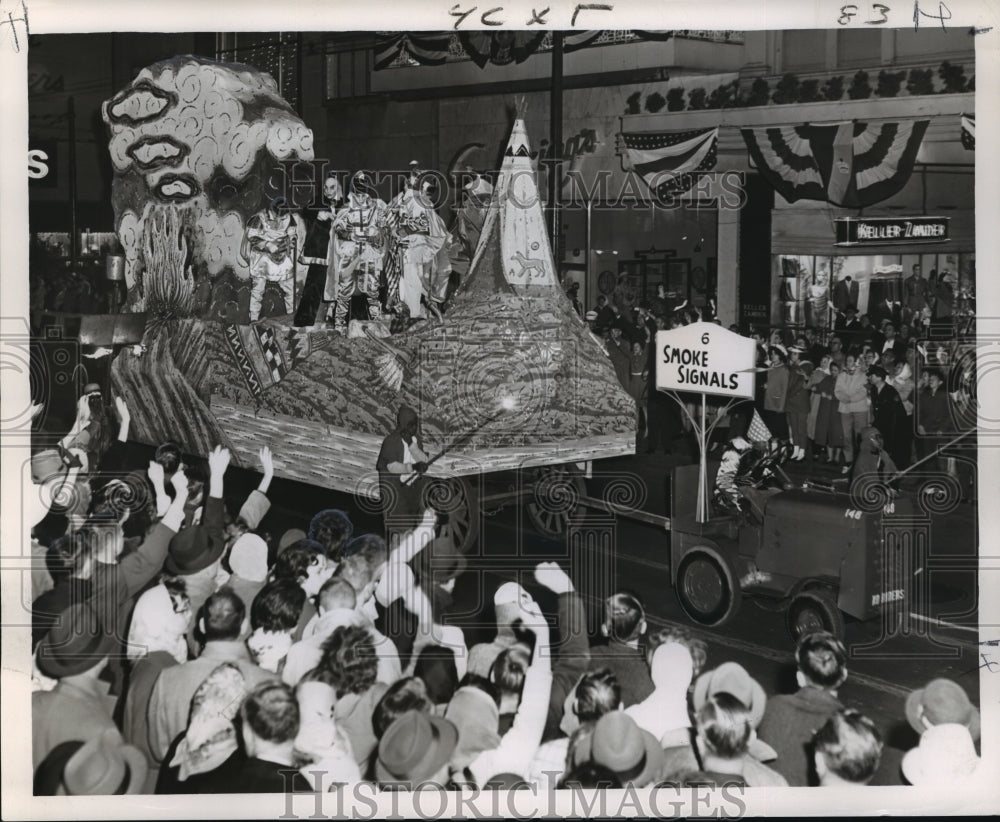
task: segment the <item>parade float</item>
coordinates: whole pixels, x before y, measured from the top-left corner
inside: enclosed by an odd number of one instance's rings
[[[103,107],[114,168],[113,199],[118,237],[124,250],[128,311],[146,312],[145,354],[122,351],[112,365],[113,391],[129,399],[133,439],[150,444],[176,440],[187,453],[203,454],[219,443],[230,449],[236,465],[254,467],[260,446],[271,447],[277,476],[356,495],[359,505],[377,506],[376,456],[401,404],[418,410],[425,450],[435,455],[434,503],[448,510],[456,544],[465,549],[476,536],[479,480],[483,474],[510,470],[535,471],[534,477],[560,477],[552,468],[635,452],[635,403],[620,385],[602,346],[576,313],[558,283],[522,121],[514,123],[475,255],[442,321],[421,320],[390,336],[385,325],[371,324],[345,336],[323,327],[293,328],[290,315],[272,316],[250,323],[246,315],[249,272],[239,250],[247,220],[262,206],[263,182],[280,162],[313,158],[312,133],[279,94],[272,78],[249,67],[184,56],[152,65]],[[566,489],[550,481],[547,494],[559,496]]]

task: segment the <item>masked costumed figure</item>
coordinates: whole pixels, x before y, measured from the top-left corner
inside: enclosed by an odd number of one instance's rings
[[[380,496],[387,532],[412,530],[422,511],[422,498],[426,480],[423,476],[428,468],[428,458],[423,449],[423,443],[419,433],[419,418],[413,409],[404,405],[397,410],[397,427],[384,438],[377,460],[376,468],[379,473]]]
[[[425,316],[423,302],[440,320],[440,307],[446,299],[451,271],[451,264],[448,254],[451,237],[442,218],[434,211],[434,199],[437,192],[433,176],[413,168],[408,186],[397,197],[390,206],[393,244],[387,274],[388,291],[387,306],[390,310],[402,310],[404,306],[412,318]]]
[[[283,292],[285,313],[290,314],[294,311],[294,295],[295,260],[305,238],[305,228],[300,218],[289,210],[284,197],[277,197],[247,221],[241,253],[248,260],[252,282],[250,300],[250,322],[259,320],[262,301],[267,282],[276,282]]]
[[[341,185],[334,172],[330,172],[324,182],[323,195],[328,207],[318,213],[308,228],[299,260],[308,266],[307,276],[294,320],[294,326],[307,326],[323,322],[326,318],[328,304],[336,299],[336,259],[333,226],[334,217],[343,205],[343,194]],[[328,281],[332,290],[327,291]]]
[[[465,193],[463,205],[456,218],[456,232],[461,243],[465,254],[470,262],[474,257],[481,234],[493,192],[493,187],[485,177],[478,174],[464,187]]]
[[[366,300],[370,319],[380,319],[379,290],[383,272],[389,214],[387,203],[379,199],[367,172],[359,171],[352,178],[351,189],[346,206],[333,218],[333,228],[336,239],[335,248],[337,285],[334,318],[335,325],[346,327],[349,319],[351,298],[357,294],[363,295]]]

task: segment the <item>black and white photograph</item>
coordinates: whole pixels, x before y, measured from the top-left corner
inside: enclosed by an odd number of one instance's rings
[[[61,0],[0,0],[0,290],[2,470],[2,805],[5,819],[330,818],[528,818],[992,814],[1000,807],[998,527],[1000,285],[998,122],[1000,7],[997,2],[682,4],[594,3],[317,2],[76,6]]]

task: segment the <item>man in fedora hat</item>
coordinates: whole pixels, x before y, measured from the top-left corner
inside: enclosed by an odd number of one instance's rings
[[[63,743],[56,747],[36,769],[34,781],[34,795],[40,796],[137,794],[142,791],[148,770],[144,755],[134,746],[122,743],[121,737],[112,729],[108,729],[86,742],[74,741]]]
[[[946,678],[937,678],[928,683],[925,687],[913,691],[906,697],[905,710],[907,719],[914,730],[921,735],[932,726],[943,724],[960,724],[968,729],[974,742],[979,742],[981,730],[981,719],[979,710],[972,704],[964,689],[954,681]]]
[[[748,712],[750,725],[754,732],[748,744],[748,753],[761,763],[773,760],[777,757],[776,752],[768,745],[756,737],[756,731],[763,718],[767,702],[767,696],[762,686],[740,665],[734,662],[724,662],[718,668],[701,674],[695,682],[692,700],[694,710],[698,712],[711,696],[720,693],[727,693],[737,698],[746,708]]]
[[[583,734],[576,745],[570,753],[574,766],[589,762],[609,769],[617,776],[622,785],[643,788],[657,783],[664,775],[665,758],[663,750],[654,736],[647,731],[640,728],[630,716],[620,709],[606,714],[596,721],[591,734]]]
[[[112,718],[113,702],[108,694],[107,684],[99,679],[117,645],[115,637],[106,629],[98,611],[88,603],[75,603],[65,610],[37,647],[35,663],[42,675],[58,681],[52,690],[32,693],[32,761],[34,769],[61,743],[78,740],[86,742],[97,738],[106,731],[114,732],[120,745],[121,737]]]
[[[448,781],[450,759],[458,741],[458,730],[449,720],[411,709],[396,719],[386,730],[379,743],[375,765],[376,780],[381,787],[412,790],[425,783],[444,787]]]

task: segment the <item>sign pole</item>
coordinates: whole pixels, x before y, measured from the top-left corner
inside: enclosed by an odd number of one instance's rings
[[[706,448],[707,444],[706,425],[706,394],[701,394],[701,418],[698,433],[700,454],[699,459],[699,474],[698,502],[696,514],[696,521],[700,523],[707,521],[707,459]]]

